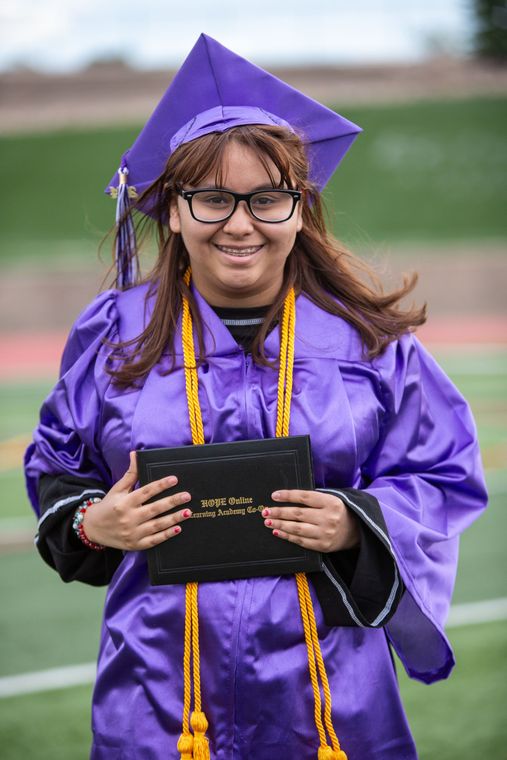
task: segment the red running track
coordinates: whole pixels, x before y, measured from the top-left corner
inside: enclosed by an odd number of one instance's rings
[[[49,379],[57,377],[60,359],[67,335],[63,332],[34,332],[0,333],[0,354],[2,358],[0,365],[0,381],[8,381]],[[420,328],[417,333],[428,348],[440,351],[448,349],[463,351],[476,350],[490,345],[497,346],[499,350],[507,350],[507,316],[497,315],[439,317]]]

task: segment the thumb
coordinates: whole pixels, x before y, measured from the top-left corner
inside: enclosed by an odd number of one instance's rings
[[[111,490],[117,491],[131,491],[138,479],[137,459],[135,451],[131,451],[129,455],[130,456],[129,467],[128,469],[119,481],[115,484]]]

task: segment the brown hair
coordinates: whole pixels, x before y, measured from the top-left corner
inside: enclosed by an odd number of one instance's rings
[[[302,211],[303,225],[286,263],[282,288],[270,309],[252,347],[253,361],[271,366],[264,353],[264,341],[274,321],[279,318],[287,291],[294,285],[297,294],[303,292],[319,307],[346,320],[358,330],[368,359],[379,355],[387,344],[425,321],[425,307],[402,310],[399,301],[415,287],[417,275],[404,279],[401,288],[385,294],[379,279],[371,267],[352,254],[327,231],[320,196],[308,177],[308,162],[301,139],[284,127],[249,125],[237,127],[225,132],[209,134],[179,147],[168,159],[164,172],[135,202],[135,215],[138,240],[143,240],[155,222],[158,258],[151,272],[141,281],[149,284],[148,297],[156,297],[150,322],[136,339],[114,345],[113,357],[121,359],[120,367],[110,371],[119,386],[128,387],[142,379],[159,360],[163,351],[169,347],[174,356],[174,337],[184,295],[188,300],[198,339],[198,361],[204,361],[203,325],[192,293],[182,280],[190,261],[180,235],[170,232],[167,223],[169,208],[176,189],[189,184],[196,186],[211,174],[220,187],[224,154],[232,140],[253,150],[261,161],[273,185],[303,190]],[[272,165],[277,169],[277,177],[273,176]]]

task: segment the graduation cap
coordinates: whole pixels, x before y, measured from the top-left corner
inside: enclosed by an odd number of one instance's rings
[[[304,143],[310,166],[310,179],[321,191],[361,129],[355,124],[231,51],[207,35],[201,34],[167,90],[130,149],[123,154],[118,172],[111,180],[105,191],[118,199],[117,220],[128,218],[129,200],[140,194],[161,175],[169,157],[180,145],[212,132],[221,132],[244,124],[274,124],[286,127],[298,134]],[[119,287],[127,286],[135,274],[129,270],[131,257],[125,255],[135,244],[133,223],[129,220],[119,228],[117,258]]]

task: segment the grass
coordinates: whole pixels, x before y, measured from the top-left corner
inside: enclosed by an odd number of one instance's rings
[[[2,700],[2,720],[0,724],[0,739],[3,760],[23,760],[28,757],[32,760],[85,760],[89,757],[90,735],[90,715],[91,687],[81,687]]]
[[[458,760],[477,757],[500,760],[505,757],[505,748],[507,740],[507,724],[505,720],[504,707],[507,697],[507,646],[507,623],[499,622],[451,630],[450,637],[455,651],[457,663],[451,679],[428,686],[409,680],[404,673],[400,673],[400,686],[404,703],[414,735],[421,760]]]
[[[353,246],[368,249],[382,241],[401,242],[452,241],[458,251],[460,241],[505,239],[507,227],[503,201],[507,184],[507,98],[339,109],[365,129],[325,193],[337,235]],[[5,191],[2,199],[3,221],[0,233],[0,264],[64,262],[71,267],[95,253],[96,245],[113,220],[114,203],[101,192],[117,167],[118,158],[139,132],[134,127],[0,138],[0,154]],[[400,671],[400,685],[421,760],[453,760],[478,756],[494,760],[504,758],[507,735],[504,708],[507,696],[506,623],[492,623],[449,631],[459,662],[450,680],[428,687],[410,680]],[[64,585],[33,551],[0,555],[0,592],[6,613],[0,617],[0,675],[5,675],[95,660],[97,650],[104,591],[80,584]],[[88,757],[91,686],[1,700],[0,751],[4,760],[84,760]],[[492,497],[489,511],[463,535],[454,602],[462,602],[504,596],[507,472],[501,468],[487,474]],[[486,460],[507,443],[505,390],[506,354],[493,354],[477,363],[466,356],[441,356],[441,361],[474,408]],[[36,423],[38,407],[49,389],[49,383],[12,383],[0,387],[0,442],[30,431]],[[33,525],[19,468],[0,472],[0,519],[26,517],[26,525]]]
[[[35,517],[28,508],[27,497],[25,487],[24,477],[21,469],[15,469],[0,473],[0,486],[3,497],[0,506],[0,520],[14,520],[25,517],[28,525],[30,519],[30,526],[35,526]]]
[[[0,635],[2,642],[0,657],[0,675],[7,675],[92,661],[96,659],[99,641],[101,613],[105,593],[103,588],[96,588],[79,583],[63,584],[55,571],[45,565],[34,548],[20,553],[0,555],[0,585],[1,597],[10,613],[0,618]]]
[[[329,185],[329,203],[337,212],[335,228],[339,236],[354,243],[373,240],[413,240],[436,241],[485,239],[504,236],[507,228],[502,199],[507,186],[507,132],[507,99],[473,99],[459,101],[423,102],[370,109],[352,108],[346,115],[363,126],[364,132]]]
[[[79,584],[64,586],[55,573],[43,564],[36,553],[32,552],[0,555],[0,588],[11,612],[0,623],[3,645],[0,657],[0,674],[6,674],[94,659],[97,649],[100,615],[104,592]],[[507,531],[507,512],[504,507],[507,490],[507,471],[497,469],[487,473],[491,496],[490,510],[463,535],[461,543],[461,558],[454,599],[457,603],[505,595],[504,579],[507,568],[503,539]],[[461,356],[439,357],[460,389],[471,402],[474,409],[486,461],[491,447],[507,443],[507,418],[500,411],[505,404],[504,371],[507,359],[504,353],[482,357],[479,367],[473,357]],[[3,384],[0,404],[1,440],[27,432],[35,425],[39,406],[49,389],[48,382],[35,383]],[[1,520],[24,518],[23,525],[30,530],[34,529],[35,521],[27,502],[21,468],[0,472],[0,484],[4,497],[0,505]],[[66,631],[65,637],[53,637],[61,625]],[[30,620],[37,618],[37,633],[36,637]],[[9,529],[8,522],[1,527]]]
[[[410,724],[417,744],[420,760],[457,760],[477,757],[499,760],[505,757],[505,745],[507,741],[507,724],[504,718],[504,707],[507,696],[507,682],[505,678],[507,625],[502,622],[452,630],[452,638],[458,664],[450,680],[429,686],[409,681],[403,673],[399,673],[401,690]],[[85,760],[88,756],[90,740],[90,713],[91,687],[80,687],[2,700],[2,720],[0,726],[0,740],[3,760],[19,760],[28,756],[33,760]]]
[[[504,758],[507,733],[503,707],[507,697],[506,622],[500,622],[449,630],[458,665],[449,680],[429,687],[409,680],[398,666],[400,687],[421,760],[452,760],[479,756],[494,760]],[[65,585],[33,550],[0,555],[0,595],[8,612],[0,618],[0,676],[93,661],[97,653],[104,591],[79,584]],[[1,700],[0,743],[4,760],[17,760],[29,756],[35,760],[86,760],[89,751],[91,687],[86,686]],[[454,599],[457,603],[504,596],[506,564],[504,538],[507,531],[507,512],[504,507],[507,491],[507,470],[498,468],[487,473],[492,498],[488,512],[462,536],[459,568]],[[437,357],[473,406],[486,459],[491,449],[507,442],[504,377],[507,361],[505,353],[493,353],[477,358],[455,354]],[[0,441],[29,431],[36,423],[38,407],[49,389],[48,382],[2,384],[0,398]],[[25,497],[20,468],[0,473],[3,498],[0,507],[0,518],[26,517],[26,524],[34,525]]]
[[[0,676],[94,660],[98,649],[99,632],[104,590],[90,587],[83,584],[63,584],[55,572],[43,563],[36,551],[32,549],[21,553],[0,554],[0,596],[9,612],[0,619],[0,635],[2,642],[0,657]],[[507,514],[504,507],[507,490],[507,478],[504,488],[493,496],[488,511],[462,536],[459,568],[454,598],[455,604],[505,596],[506,557],[504,537],[507,531]]]
[[[10,612],[0,620],[2,647],[0,657],[0,675],[4,675],[91,660],[96,657],[101,611],[104,595],[104,589],[95,589],[82,584],[64,585],[53,570],[46,566],[34,549],[20,553],[0,555],[0,594]],[[507,532],[507,513],[504,507],[507,490],[507,477],[493,479],[491,502],[488,510],[463,536],[461,542],[460,563],[453,602],[458,603],[504,596],[507,561],[505,556],[504,537]],[[30,521],[28,506],[23,495],[24,513]],[[55,637],[55,631],[65,630],[65,635]],[[32,627],[32,620],[37,620],[37,630]]]
[[[504,209],[507,155],[507,99],[499,98],[472,99],[367,107],[341,108],[341,112],[364,128],[353,149],[345,159],[325,193],[336,233],[350,245],[371,248],[371,241],[451,241],[494,240],[504,238],[507,231]],[[3,219],[0,241],[1,260],[5,262],[36,258],[43,264],[56,253],[64,251],[68,257],[92,255],[97,244],[114,220],[114,203],[102,192],[116,170],[121,153],[136,139],[138,126],[83,130],[71,130],[42,134],[0,137],[0,153],[4,188],[8,188],[2,199]]]
[[[51,381],[42,381],[30,382],[22,381],[20,382],[1,382],[0,387],[0,441],[31,431],[37,423],[39,410],[42,402],[51,389],[52,385]]]

